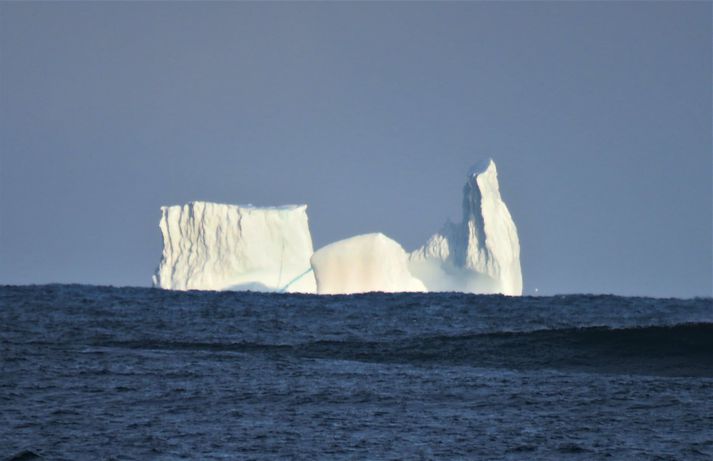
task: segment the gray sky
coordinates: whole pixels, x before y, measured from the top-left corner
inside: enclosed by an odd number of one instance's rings
[[[4,3],[0,7],[0,284],[67,282],[147,286],[160,257],[159,206],[197,200],[260,205],[307,203],[315,247],[359,233],[382,231],[412,251],[449,218],[459,219],[462,188],[469,165],[490,155],[498,165],[502,193],[520,232],[525,292],[556,293],[582,292],[676,296],[712,295],[713,272],[712,42],[712,3],[653,2],[489,3]]]

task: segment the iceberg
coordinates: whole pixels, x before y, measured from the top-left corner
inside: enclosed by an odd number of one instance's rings
[[[247,290],[260,291],[315,292],[316,286],[310,264],[313,248],[305,205],[294,205],[264,208],[213,203],[196,201],[183,205],[161,207],[160,228],[163,239],[163,251],[160,263],[153,278],[153,286],[175,290]]]
[[[403,292],[426,291],[425,285],[408,271],[408,255],[400,244],[381,233],[373,233],[351,237],[328,245],[315,252],[311,259],[317,286],[317,294],[348,294],[370,292]]]
[[[330,244],[314,253],[305,204],[263,208],[202,202],[197,202],[161,208],[160,228],[163,239],[162,258],[153,278],[154,287],[177,290],[241,290],[341,294],[377,291],[387,292],[442,291],[522,295],[519,239],[516,227],[507,207],[501,198],[495,162],[489,159],[470,169],[463,191],[462,222],[448,222],[422,246],[408,254],[400,244],[381,233],[359,235]]]
[[[456,223],[448,222],[421,247],[409,255],[409,268],[412,274],[423,281],[428,291],[451,291],[481,293],[497,293],[516,296],[522,295],[522,279],[520,261],[520,248],[516,226],[500,194],[496,166],[492,159],[488,159],[470,169],[463,191],[462,222]]]

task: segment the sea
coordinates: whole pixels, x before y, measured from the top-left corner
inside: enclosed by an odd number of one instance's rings
[[[527,460],[576,459],[713,460],[713,298],[665,299],[595,295],[516,297],[448,293],[329,296],[243,292],[176,292],[157,289],[74,285],[0,286],[0,459],[22,460],[425,460],[436,459]]]

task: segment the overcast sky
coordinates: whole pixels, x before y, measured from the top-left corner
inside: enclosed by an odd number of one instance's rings
[[[459,221],[462,189],[468,166],[489,155],[497,162],[502,193],[520,232],[525,293],[581,292],[675,296],[712,295],[713,272],[712,35],[710,2],[402,3],[17,3],[1,2],[0,11],[0,283],[19,284],[57,282],[147,286],[160,257],[159,206],[198,200],[261,205],[307,203],[315,247],[360,233],[382,231],[412,251],[449,218]]]

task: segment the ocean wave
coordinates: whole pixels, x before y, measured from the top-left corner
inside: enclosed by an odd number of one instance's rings
[[[451,336],[419,336],[392,341],[332,340],[320,340],[297,344],[269,344],[249,342],[228,343],[212,342],[190,342],[153,340],[96,342],[93,346],[147,350],[194,351],[218,353],[269,353],[304,358],[349,360],[384,363],[435,364],[465,365],[488,368],[527,369],[560,369],[601,372],[662,375],[667,376],[696,376],[713,377],[713,323],[690,323],[670,326],[652,326],[628,328],[597,327],[552,329],[523,332],[505,332],[470,334]]]

